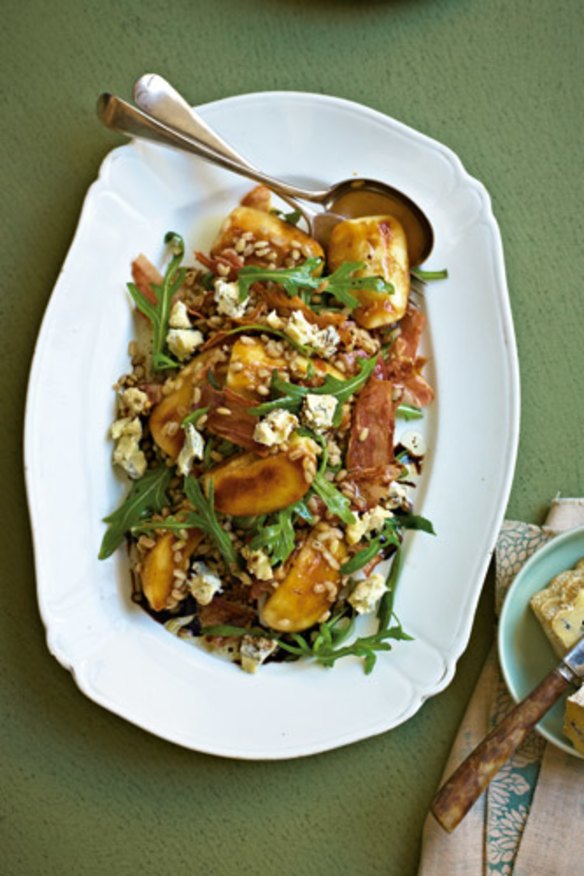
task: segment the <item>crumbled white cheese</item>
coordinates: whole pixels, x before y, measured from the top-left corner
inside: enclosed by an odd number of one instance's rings
[[[184,428],[185,437],[183,445],[177,458],[177,469],[181,475],[186,476],[189,474],[192,463],[194,459],[203,459],[205,446],[204,440],[201,434],[192,423],[187,423]]]
[[[354,607],[358,614],[363,614],[373,612],[379,600],[386,591],[385,581],[383,576],[379,574],[374,574],[369,577],[359,581],[348,599],[349,603]]]
[[[175,329],[190,329],[192,326],[188,313],[188,309],[183,301],[177,300],[172,306],[169,316],[169,327]]]
[[[147,460],[139,445],[142,434],[142,425],[138,417],[132,418],[126,417],[116,420],[111,427],[111,435],[116,443],[113,454],[113,462],[118,465],[133,479],[137,479],[143,476],[147,467]]]
[[[277,641],[265,637],[243,636],[240,647],[240,656],[241,666],[243,670],[249,673],[254,673],[257,669],[277,648]]]
[[[150,401],[147,393],[135,387],[131,387],[124,390],[120,394],[120,400],[122,408],[127,410],[128,414],[133,417],[145,413],[150,406]]]
[[[408,510],[411,504],[410,499],[409,490],[407,486],[394,481],[391,484],[389,490],[388,503],[390,507],[395,509],[400,508],[404,510]]]
[[[204,339],[202,334],[199,330],[193,329],[177,329],[171,328],[168,332],[166,338],[167,345],[172,354],[176,356],[181,362],[191,357],[195,350],[202,344]]]
[[[311,345],[314,337],[318,331],[317,327],[307,321],[302,311],[296,310],[292,313],[286,324],[285,329],[286,334],[299,344],[307,345]]]
[[[216,594],[222,592],[222,583],[218,576],[213,573],[203,561],[194,561],[192,569],[192,573],[188,581],[189,588],[197,603],[201,605],[209,605]]]
[[[378,531],[383,528],[385,521],[392,516],[392,512],[380,505],[378,505],[361,515],[355,514],[356,521],[352,524],[348,524],[346,531],[346,538],[349,545],[358,543],[366,535],[374,531]]]
[[[313,341],[312,345],[316,352],[320,354],[324,358],[332,358],[335,354],[340,341],[340,337],[336,329],[332,325],[320,330]]]
[[[322,394],[308,393],[305,397],[302,412],[303,420],[308,427],[316,429],[326,429],[331,427],[333,423],[333,419],[337,406],[337,400],[333,395],[327,394]]]
[[[184,616],[173,617],[164,623],[164,627],[170,632],[175,635],[182,637],[181,635],[183,628],[189,625],[197,616],[194,614]]]
[[[244,547],[241,552],[246,561],[247,568],[251,574],[259,580],[271,580],[273,577],[273,571],[268,556],[261,550],[252,550],[248,547]]]
[[[266,446],[273,446],[281,444],[289,438],[294,429],[298,427],[299,423],[298,418],[293,414],[283,409],[277,409],[272,411],[264,418],[259,421],[255,427],[253,435],[253,440]]]
[[[291,315],[284,329],[290,338],[300,344],[309,346],[324,358],[331,358],[335,353],[341,337],[333,326],[320,329],[307,321],[302,311],[296,310]]]
[[[266,317],[266,323],[272,328],[277,330],[283,328],[284,324],[284,320],[280,318],[275,310],[271,310]]]
[[[218,312],[233,318],[239,318],[244,315],[248,301],[247,298],[242,301],[238,300],[240,291],[238,282],[229,282],[219,278],[215,281],[215,288],[214,299],[217,305]]]
[[[417,458],[422,457],[426,454],[426,444],[423,437],[419,432],[412,430],[408,430],[400,436],[399,442],[408,452],[412,456]]]

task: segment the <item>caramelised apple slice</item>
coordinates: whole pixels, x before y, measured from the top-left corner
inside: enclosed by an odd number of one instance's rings
[[[268,251],[275,254],[272,267],[282,267],[287,259],[293,254],[298,253],[299,257],[298,261],[311,257],[324,258],[324,253],[319,243],[296,227],[263,210],[245,206],[241,206],[231,211],[211,249],[211,255],[218,255],[226,249],[237,248],[244,234],[257,243],[253,253],[245,258],[246,264],[258,264],[263,265]]]
[[[356,273],[356,277],[379,276],[393,285],[394,291],[389,294],[363,290],[352,290],[354,295],[359,299],[360,305],[353,314],[358,324],[368,329],[391,324],[402,318],[406,311],[410,289],[409,265],[407,242],[403,227],[392,215],[380,216],[370,216],[346,220],[336,225],[332,232],[328,250],[328,265],[331,273],[345,262],[362,262],[366,266]]]
[[[272,357],[267,354],[265,345],[259,338],[247,336],[238,340],[233,346],[226,379],[226,386],[240,395],[252,399],[261,398],[261,394],[256,391],[261,384],[265,385],[269,380],[265,372],[271,373],[275,369],[285,369],[289,365],[284,357]],[[315,358],[310,359],[297,354],[294,365],[295,371],[302,376],[308,375],[311,365],[314,376],[324,377],[328,373],[341,380],[346,379],[346,375],[326,360]]]
[[[232,348],[226,380],[226,386],[238,394],[251,399],[257,399],[261,395],[256,391],[260,385],[264,385],[270,380],[265,375],[266,371],[270,376],[272,370],[286,368],[286,360],[282,357],[272,357],[268,355],[265,345],[258,337],[246,336],[237,340]]]
[[[329,609],[336,596],[340,574],[339,568],[347,554],[347,549],[342,539],[336,538],[321,541],[323,533],[313,532],[308,537],[294,558],[286,576],[264,605],[261,614],[262,622],[274,630],[285,632],[297,632],[307,629],[317,623]]]
[[[160,448],[172,458],[176,459],[184,443],[184,431],[180,427],[181,422],[193,409],[193,390],[204,381],[207,369],[223,359],[225,354],[215,348],[202,353],[194,359],[184,368],[180,372],[175,379],[176,389],[164,398],[152,410],[149,421],[150,430],[154,441]]]
[[[156,611],[162,611],[167,605],[173,589],[178,580],[173,575],[175,568],[185,572],[188,567],[190,557],[203,537],[203,533],[198,530],[188,530],[188,537],[184,546],[180,550],[183,560],[177,565],[173,556],[177,550],[177,536],[172,532],[167,532],[160,536],[143,561],[141,575],[141,584],[143,593],[152,609]]]
[[[273,512],[287,507],[302,498],[308,490],[312,479],[306,468],[306,459],[310,459],[309,468],[315,466],[316,454],[315,444],[311,439],[295,436],[290,441],[288,450],[262,459],[252,452],[241,454],[210,470],[204,477],[205,493],[209,494],[210,481],[214,486],[214,507],[222,513],[238,516],[258,515]]]

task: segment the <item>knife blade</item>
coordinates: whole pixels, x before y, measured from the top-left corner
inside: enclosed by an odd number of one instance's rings
[[[566,690],[572,685],[579,685],[584,678],[584,635],[564,656],[561,661],[509,714],[474,750],[439,790],[431,805],[431,812],[443,828],[449,832],[454,830],[483,791],[529,733]]]

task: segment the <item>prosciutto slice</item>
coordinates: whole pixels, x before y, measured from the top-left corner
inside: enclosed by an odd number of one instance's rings
[[[410,303],[407,311],[400,324],[400,333],[390,350],[386,367],[387,378],[391,380],[400,396],[399,401],[421,407],[428,405],[434,399],[434,393],[431,387],[421,373],[426,360],[417,356],[417,351],[426,320],[425,315]]]
[[[153,304],[156,304],[156,297],[152,289],[152,284],[159,285],[163,282],[163,277],[159,271],[145,255],[141,254],[132,263],[132,276],[134,283],[146,300]]]
[[[354,407],[347,454],[347,480],[354,486],[357,499],[362,499],[367,507],[371,507],[387,494],[388,485],[397,475],[401,468],[394,463],[394,436],[395,404],[393,398],[393,383],[385,379],[379,379],[381,374],[374,373],[358,396]]]
[[[210,432],[262,457],[269,455],[269,448],[255,441],[253,435],[258,418],[247,412],[252,402],[226,387],[218,391],[208,382],[202,387],[201,406],[208,407],[206,429]],[[221,413],[225,410],[230,410],[230,414]]]

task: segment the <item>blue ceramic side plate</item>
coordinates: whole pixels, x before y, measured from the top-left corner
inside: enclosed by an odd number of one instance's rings
[[[537,551],[528,561],[516,577],[506,596],[500,618],[498,641],[500,664],[505,681],[512,696],[516,701],[522,700],[559,661],[529,604],[533,594],[542,589],[559,573],[573,567],[584,555],[584,525],[557,536]],[[558,701],[537,726],[538,731],[550,742],[572,755],[583,758],[574,748],[562,732],[565,704],[568,693]]]

